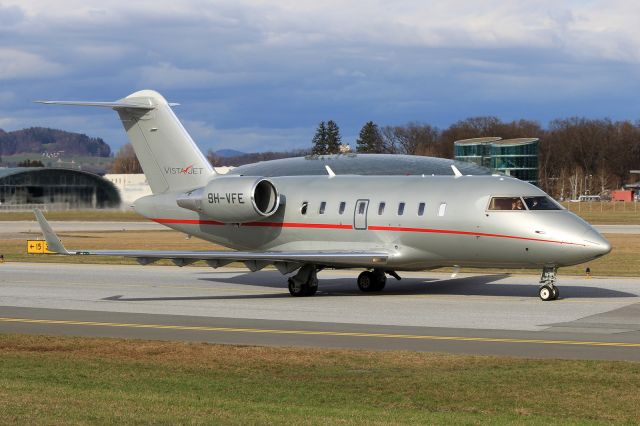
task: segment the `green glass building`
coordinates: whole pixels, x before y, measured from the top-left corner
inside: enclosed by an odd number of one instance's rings
[[[504,140],[498,137],[486,137],[455,141],[455,160],[464,161],[490,168],[492,171],[515,177],[533,184],[537,186],[538,180],[538,138],[520,138]]]

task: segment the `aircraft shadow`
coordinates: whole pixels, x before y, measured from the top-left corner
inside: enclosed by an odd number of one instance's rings
[[[209,300],[232,300],[255,299],[275,299],[291,297],[288,292],[280,294],[259,294],[245,295],[211,296],[177,296],[155,297],[125,297],[122,295],[117,295],[104,298],[100,300],[113,301],[122,301],[126,302],[139,301],[145,302],[162,301],[186,301]]]
[[[529,298],[538,298],[538,283],[528,284],[501,284],[495,282],[510,276],[506,273],[447,279],[421,278],[405,278],[400,281],[388,277],[386,289],[379,293],[362,293],[357,289],[354,278],[320,278],[319,291],[315,297],[368,296],[384,297],[386,295],[441,295],[464,296],[495,296]],[[178,301],[223,300],[276,299],[290,297],[286,285],[286,279],[280,274],[274,271],[264,271],[255,273],[245,273],[231,277],[199,278],[199,280],[216,283],[241,284],[249,286],[282,289],[282,293],[199,296],[133,297],[128,298],[121,295],[108,297],[101,300],[120,301]],[[560,299],[579,298],[607,298],[640,297],[635,294],[616,290],[576,285],[563,285],[559,283]],[[526,280],[535,280],[531,276]]]
[[[404,294],[484,296],[527,297],[538,298],[538,291],[539,285],[536,280],[531,284],[520,284],[498,283],[494,282],[509,276],[507,273],[500,275],[487,275],[439,280],[425,284],[423,280],[417,279],[408,279],[391,285],[387,282],[387,287],[382,294]],[[560,299],[577,298],[610,298],[637,297],[639,295],[622,291],[588,286],[574,285],[563,285],[561,280],[558,284],[560,292]],[[531,277],[526,279],[534,281]]]

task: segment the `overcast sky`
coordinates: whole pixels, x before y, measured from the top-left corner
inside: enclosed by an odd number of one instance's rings
[[[283,150],[307,147],[319,121],[334,119],[341,128],[344,141],[353,144],[362,125],[370,119],[381,125],[425,122],[442,127],[471,116],[494,115],[504,120],[526,118],[540,121],[544,126],[552,118],[578,116],[637,120],[640,115],[640,1],[485,0],[481,1],[332,1],[212,1],[32,0],[0,1],[0,128],[11,130],[32,126],[48,126],[103,137],[115,150],[127,140],[114,111],[35,105],[33,99],[114,100],[141,89],[157,89],[171,102],[180,102],[175,112],[203,150],[229,148],[245,151]]]

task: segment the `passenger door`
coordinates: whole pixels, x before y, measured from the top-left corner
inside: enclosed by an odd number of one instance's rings
[[[356,201],[355,205],[354,214],[354,228],[357,230],[367,230],[367,215],[369,200],[360,199]]]

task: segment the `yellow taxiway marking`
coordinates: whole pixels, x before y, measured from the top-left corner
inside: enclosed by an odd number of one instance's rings
[[[355,337],[424,340],[433,340],[467,342],[515,343],[584,346],[618,347],[627,348],[640,348],[640,343],[610,342],[563,340],[529,339],[503,338],[479,337],[447,336],[378,333],[356,332],[324,331],[275,329],[240,328],[226,327],[190,326],[156,324],[124,323],[60,320],[0,317],[0,322],[31,323],[53,325],[66,325],[89,326],[123,328],[157,329],[215,332],[248,333],[326,336]]]

